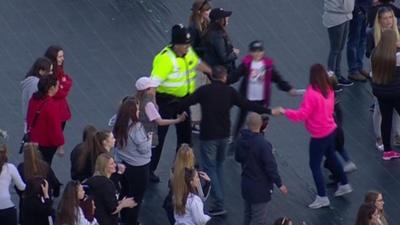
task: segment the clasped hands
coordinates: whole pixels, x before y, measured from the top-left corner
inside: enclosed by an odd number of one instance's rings
[[[279,116],[284,114],[285,113],[285,109],[284,108],[279,106],[280,107],[276,107],[272,109],[271,110],[271,115],[275,116]]]

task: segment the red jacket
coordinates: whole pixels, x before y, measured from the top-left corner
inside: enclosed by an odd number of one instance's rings
[[[59,82],[59,89],[54,98],[59,106],[60,114],[61,121],[63,122],[68,120],[71,119],[71,114],[69,106],[67,99],[67,97],[72,86],[72,80],[69,75],[65,74],[62,66],[57,66],[56,71],[55,69],[55,74]]]
[[[58,105],[57,101],[53,98],[48,96],[42,99],[35,98],[35,94],[30,100],[28,106],[27,119],[28,129],[30,129],[30,137],[32,141],[37,143],[41,146],[46,147],[56,147],[64,145],[64,138],[62,129],[61,125],[62,121],[60,118],[60,114]],[[35,115],[38,110],[40,110],[40,114],[38,117],[34,127],[32,125]]]

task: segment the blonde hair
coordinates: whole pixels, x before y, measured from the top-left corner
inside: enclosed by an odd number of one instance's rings
[[[113,158],[111,154],[109,153],[102,153],[97,157],[95,165],[95,170],[94,175],[108,176],[106,171],[108,162],[109,162],[111,158],[113,161]]]
[[[172,180],[173,199],[173,203],[175,212],[179,215],[183,215],[185,212],[185,208],[186,200],[187,196],[190,191],[188,186],[185,180],[185,170],[190,169],[194,169],[195,161],[195,157],[192,148],[187,144],[182,144],[177,153],[174,165]]]
[[[396,35],[397,41],[400,41],[400,36],[399,31],[397,25],[397,19],[392,9],[385,7],[381,7],[378,11],[375,18],[374,25],[374,32],[373,30],[374,40],[375,46],[377,46],[381,39],[381,36],[383,31],[380,23],[380,19],[384,13],[385,13],[389,12],[391,15],[393,19],[393,21],[392,30],[395,31]]]

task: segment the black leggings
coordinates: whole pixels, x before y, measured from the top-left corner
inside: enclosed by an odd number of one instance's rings
[[[51,168],[52,161],[54,156],[56,152],[58,147],[49,147],[39,146],[39,150],[41,153],[44,161],[48,163],[48,164]]]
[[[382,118],[381,127],[382,139],[384,147],[384,151],[390,151],[392,150],[391,141],[392,119],[393,113],[394,108],[400,115],[400,96],[396,96],[398,97],[378,97],[379,108],[380,108]]]
[[[17,211],[15,207],[10,207],[12,208],[1,209],[0,212],[0,225],[17,225]]]
[[[129,225],[137,225],[138,221],[139,213],[141,205],[149,180],[150,163],[143,166],[132,166],[124,162],[126,169],[121,180],[121,187],[122,185],[121,191],[122,197],[134,197],[135,203],[136,201],[138,205],[133,208],[126,208],[121,211],[121,219],[124,224]]]

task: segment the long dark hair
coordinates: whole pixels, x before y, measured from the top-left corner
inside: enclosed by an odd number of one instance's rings
[[[373,215],[377,209],[375,205],[370,203],[365,203],[360,206],[360,207],[357,214],[356,223],[355,225],[371,225],[370,221],[371,221]]]
[[[329,79],[328,73],[327,72],[322,64],[315,64],[311,66],[310,71],[310,78],[309,82],[313,89],[316,90],[320,91],[325,98],[327,98],[330,90],[332,90],[332,85]]]
[[[139,120],[137,115],[138,107],[138,102],[136,98],[134,97],[129,97],[123,102],[119,108],[115,124],[113,130],[116,140],[116,146],[120,149],[124,148],[126,146],[128,138],[129,131]]]
[[[374,50],[371,61],[372,75],[373,82],[377,84],[386,84],[390,83],[393,79],[395,73],[396,67],[396,62],[397,40],[396,33],[392,30],[386,30],[382,32],[382,36],[380,41]]]
[[[77,171],[80,172],[84,169],[87,162],[89,156],[92,151],[93,151],[95,142],[94,138],[97,131],[97,130],[94,126],[90,125],[87,125],[84,129],[83,134],[83,138],[81,146],[82,150],[77,160]]]
[[[23,193],[23,198],[34,198],[43,197],[42,184],[44,185],[45,181],[45,178],[40,176],[36,176],[26,181],[26,188],[24,192]]]
[[[23,149],[24,165],[24,179],[27,181],[34,178],[35,177],[47,177],[48,174],[50,169],[47,163],[42,159],[41,154],[38,149],[38,145],[34,143],[28,143],[26,144],[25,144]]]
[[[8,152],[7,146],[4,145],[0,151],[0,175],[2,171],[2,169],[4,164],[8,162],[8,157],[7,150]]]
[[[58,80],[57,79],[55,75],[50,75],[42,77],[41,77],[38,83],[38,91],[33,94],[33,98],[37,99],[41,99],[46,97],[47,96],[50,89],[51,88],[57,85]]]
[[[206,11],[212,9],[210,2],[210,0],[195,0],[195,1],[192,6],[192,12],[189,18],[189,25],[191,24],[195,24],[196,28],[198,28],[201,33],[205,33],[203,32],[207,29],[209,21],[207,20],[202,20],[202,14]]]
[[[40,78],[41,75],[39,73],[40,70],[42,70],[46,72],[48,75],[50,72],[52,63],[48,58],[44,57],[40,57],[38,58],[37,58],[33,65],[32,65],[30,69],[26,74],[25,78],[29,77],[30,76],[34,76]]]
[[[49,46],[45,53],[45,57],[46,57],[51,60],[51,61],[53,65],[53,71],[54,73],[58,65],[57,64],[57,60],[58,52],[60,51],[64,51],[64,49],[60,46],[56,45],[53,45]],[[61,66],[63,66],[62,64]]]
[[[74,225],[77,223],[79,214],[78,215],[79,205],[78,192],[78,188],[80,184],[78,181],[70,181],[66,186],[57,209],[57,225]]]
[[[94,135],[93,141],[93,145],[91,151],[91,168],[92,168],[91,172],[93,173],[94,171],[95,163],[98,156],[103,153],[108,153],[103,144],[104,141],[110,136],[111,132],[112,131],[106,130],[100,130],[102,131],[97,131]]]

